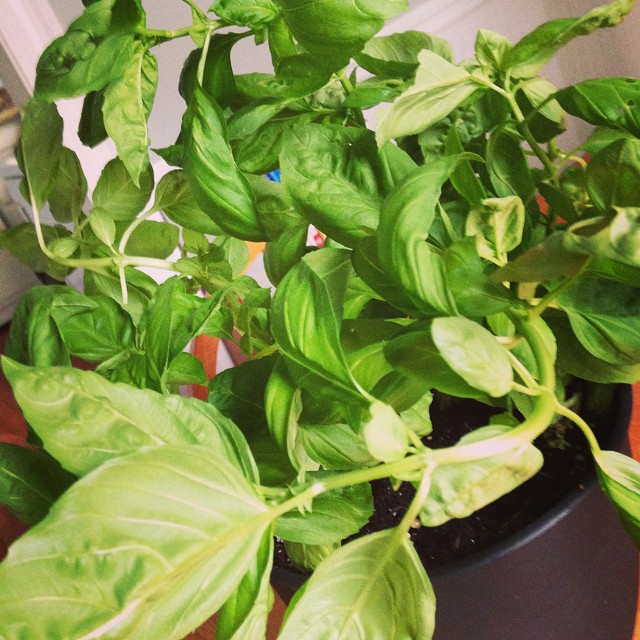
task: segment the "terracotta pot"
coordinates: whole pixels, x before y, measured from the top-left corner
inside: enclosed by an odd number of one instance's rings
[[[481,552],[429,572],[437,598],[435,640],[628,640],[632,637],[638,597],[638,552],[620,524],[613,508],[601,492],[594,472],[585,483],[522,531]],[[614,430],[609,448],[626,451],[628,426],[631,413],[631,392],[629,387],[620,387],[615,402]],[[301,576],[275,568],[273,574],[273,585],[284,599],[290,598],[303,581]]]

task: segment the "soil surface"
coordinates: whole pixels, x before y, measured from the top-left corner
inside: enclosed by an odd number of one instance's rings
[[[543,467],[536,475],[513,491],[464,519],[455,519],[436,527],[420,527],[410,531],[411,539],[426,568],[432,569],[484,550],[526,527],[589,478],[593,469],[591,456],[582,433],[570,422],[563,420],[548,429],[534,444],[542,451],[545,461]],[[436,448],[451,446],[466,434],[487,423],[491,415],[501,412],[473,401],[436,397],[431,409],[433,432],[423,440],[429,447]],[[387,480],[372,482],[375,512],[369,522],[355,537],[398,525],[414,494],[414,488],[406,482],[395,492]],[[598,392],[590,385],[575,385],[568,392],[582,405],[581,414],[591,426],[603,448],[607,445],[611,425],[601,405],[609,405],[610,397],[602,401],[602,391]],[[282,544],[276,543],[275,565],[281,568],[292,568]]]

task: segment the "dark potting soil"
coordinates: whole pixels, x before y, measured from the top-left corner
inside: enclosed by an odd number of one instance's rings
[[[464,519],[455,519],[436,527],[421,527],[410,530],[410,537],[427,570],[432,569],[469,556],[487,548],[524,528],[546,512],[577,487],[582,489],[582,484],[593,469],[592,457],[581,431],[569,421],[562,420],[545,431],[534,443],[544,454],[544,465],[536,475],[516,489]],[[433,432],[423,440],[431,448],[441,448],[453,445],[464,435],[487,423],[491,415],[501,411],[470,400],[462,400],[436,396],[431,409]],[[413,485],[404,482],[396,492],[387,480],[372,482],[375,512],[365,527],[352,538],[397,525],[401,520],[414,494]],[[606,446],[609,437],[610,423],[603,408],[609,406],[613,389],[575,383],[568,393],[575,396],[581,406],[581,414],[591,426],[602,445]],[[275,565],[283,569],[292,569],[282,543],[276,541]]]

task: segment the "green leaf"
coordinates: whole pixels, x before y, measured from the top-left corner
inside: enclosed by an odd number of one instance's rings
[[[324,559],[341,546],[339,543],[328,545],[308,545],[285,541],[284,544],[287,555],[294,565],[301,569],[312,573]]]
[[[421,132],[450,114],[455,108],[475,94],[486,90],[471,74],[464,69],[451,63],[436,53],[424,49],[418,56],[419,64],[414,84],[396,99],[379,121],[376,136],[380,145],[388,140]]]
[[[558,298],[558,304],[567,314],[574,333],[584,348],[596,357],[612,364],[633,365],[640,363],[640,301],[637,294],[637,288],[595,277],[582,277]]]
[[[214,33],[210,39],[203,71],[201,88],[210,98],[214,100],[222,107],[228,107],[233,103],[236,92],[236,83],[231,63],[231,51],[236,42],[242,38],[244,34],[232,33]],[[180,93],[187,104],[191,103],[195,85],[197,81],[198,69],[203,52],[200,48],[191,52],[184,63],[178,87]]]
[[[589,34],[599,28],[616,26],[633,7],[635,0],[616,0],[610,3],[596,8],[579,18],[570,18],[553,20],[538,27],[517,43],[506,57],[505,65],[514,77],[533,77],[552,59],[555,53],[576,37]]]
[[[57,173],[49,197],[50,210],[55,220],[59,222],[69,222],[75,220],[79,220],[82,214],[82,209],[87,196],[87,182],[78,158],[74,152],[64,146],[61,151]]]
[[[133,181],[123,161],[119,158],[114,158],[108,162],[102,172],[94,190],[92,198],[94,211],[101,210],[102,214],[115,221],[131,221],[142,210],[149,200],[154,186],[153,170],[149,164],[140,177],[139,186]]]
[[[374,511],[373,500],[370,485],[365,483],[334,490],[322,494],[314,498],[311,506],[304,510],[293,510],[280,517],[275,523],[274,534],[284,540],[313,545],[321,545],[337,543],[358,532],[368,521]],[[309,481],[321,482],[328,472],[319,472],[306,475]]]
[[[274,538],[269,530],[264,536],[254,561],[233,594],[227,600],[218,613],[216,621],[216,640],[245,640],[249,638],[264,638],[266,633],[268,616],[273,604],[274,599],[270,581],[274,552]]]
[[[175,388],[181,385],[191,385],[195,384],[202,385],[207,385],[207,376],[202,361],[192,354],[188,352],[180,352],[170,364],[166,374],[166,379],[167,385],[171,388]]]
[[[307,251],[308,224],[305,224],[285,230],[278,239],[266,243],[264,254],[264,268],[270,282],[275,285],[279,284],[289,270],[299,262]]]
[[[68,640],[103,636],[180,639],[208,618],[228,599],[253,563],[270,520],[267,508],[237,469],[208,449],[194,445],[187,447],[153,447],[110,462],[75,484],[58,502],[47,518],[13,545],[10,554],[0,568],[0,590],[7,595],[0,604],[0,615],[5,633],[12,635],[28,633],[32,638],[62,637]],[[51,584],[55,584],[55,598],[51,600]],[[113,500],[115,486],[119,497]]]
[[[478,254],[476,242],[472,237],[454,242],[446,251],[444,257],[446,283],[455,301],[455,305],[461,314],[470,318],[479,318],[503,311],[514,302],[515,294],[504,286],[501,281],[494,281],[486,272],[486,264]]]
[[[184,228],[199,232],[204,234],[219,235],[222,231],[198,205],[191,190],[186,174],[181,170],[173,170],[164,175],[160,180],[156,188],[153,208],[162,211],[172,221]]]
[[[126,253],[130,255],[148,257],[162,259],[169,257],[179,246],[179,227],[160,221],[146,220],[137,226],[127,242],[126,247]]]
[[[246,441],[236,426],[213,407],[199,400],[173,395],[162,395],[149,390],[135,389],[128,385],[109,382],[96,373],[72,368],[29,368],[4,358],[3,369],[12,386],[15,397],[29,423],[43,440],[46,449],[68,470],[77,475],[84,475],[111,459],[123,456],[145,447],[164,445],[203,445],[215,451],[253,481],[256,476],[253,461],[249,456]]]
[[[52,43],[42,55],[37,66],[36,87],[35,94],[49,101],[80,96],[103,89],[111,82],[120,78],[129,64],[131,58],[138,46],[138,39],[132,34],[121,33],[113,34],[98,33],[99,23],[104,18],[100,16],[95,20],[86,21],[80,29],[77,21],[72,24],[66,34]],[[99,12],[106,2],[100,2],[88,8],[86,12]]]
[[[52,306],[55,294],[61,291],[66,292],[66,288],[54,286],[31,287],[21,299],[13,317],[8,340],[4,353],[10,358],[22,363],[37,366],[70,365],[69,354],[66,348],[59,328],[52,316]]]
[[[624,526],[636,545],[640,547],[640,512],[638,498],[640,494],[640,463],[624,455],[614,451],[601,451],[595,458],[598,475],[601,487],[609,499],[613,503]]]
[[[34,525],[46,515],[52,505],[75,479],[72,475],[64,471],[55,460],[43,452],[0,441],[0,503],[7,507],[23,522],[28,525]]]
[[[479,255],[498,264],[503,264],[507,262],[507,254],[521,244],[525,221],[525,209],[521,199],[517,195],[508,197],[483,199],[478,206],[471,209],[466,222],[466,234],[475,237]]]
[[[556,137],[566,130],[566,112],[554,97],[557,90],[555,86],[545,78],[535,77],[519,84],[520,92],[516,96],[517,101],[527,120],[529,128],[537,142],[547,142]]]
[[[138,45],[122,75],[108,86],[105,92],[103,108],[105,129],[115,144],[118,155],[125,165],[135,185],[140,187],[140,179],[149,166],[149,137],[147,129],[147,122],[154,100],[158,79],[158,67],[156,58],[139,42]]]
[[[447,364],[469,384],[493,397],[502,397],[511,390],[513,375],[507,350],[497,340],[495,336],[478,323],[463,317],[434,318],[431,329],[434,343]]]
[[[310,222],[333,239],[346,246],[352,246],[360,239],[373,233],[378,223],[382,192],[377,165],[378,155],[372,136],[358,130],[326,125],[299,125],[289,130],[286,135],[280,160],[284,187],[299,212]]]
[[[615,141],[594,155],[585,171],[587,189],[593,203],[599,210],[606,211],[614,206],[623,207],[640,207],[640,140],[633,138],[626,138]]]
[[[302,410],[301,389],[296,386],[287,369],[284,359],[280,358],[276,363],[270,375],[264,391],[264,409],[270,434],[281,450],[287,454],[294,469],[299,470],[317,470],[317,464],[310,459],[301,443],[299,429],[299,418]]]
[[[496,194],[501,197],[507,197],[515,195],[519,196],[525,206],[535,198],[536,190],[527,159],[518,139],[511,133],[504,129],[497,129],[489,138],[486,153],[486,161],[490,179]]]
[[[564,88],[555,94],[555,98],[566,111],[594,125],[622,128],[636,136],[640,136],[640,80],[632,78],[602,78],[604,79],[589,80]]]
[[[58,328],[69,353],[90,362],[101,362],[115,356],[121,352],[134,347],[134,327],[131,319],[113,299],[103,296],[87,296],[68,288],[69,290],[57,292],[52,296],[50,313]]]
[[[303,387],[315,388],[319,383],[346,397],[357,400],[362,399],[354,386],[340,343],[340,322],[342,315],[342,297],[351,269],[349,254],[344,250],[324,248],[308,255],[288,273],[278,288],[273,299],[271,321],[273,336],[297,384]]]
[[[298,42],[321,64],[335,70],[339,69],[346,65],[350,57],[359,52],[364,46],[384,25],[385,20],[405,11],[408,5],[406,0],[367,0],[363,2],[352,0],[328,0],[324,2],[308,2],[304,0],[279,0],[285,22]]]
[[[432,474],[428,497],[420,510],[420,521],[427,526],[437,526],[455,518],[464,518],[503,495],[510,492],[538,472],[544,461],[542,453],[530,443],[525,442],[503,453],[469,461],[438,466]],[[460,446],[487,441],[511,431],[511,427],[495,425],[478,429],[461,438],[455,446]]]
[[[215,0],[212,6],[212,10],[222,19],[231,24],[245,26],[255,31],[258,31],[266,27],[280,16],[280,10],[276,3],[271,0]]]
[[[349,543],[326,558],[318,567],[300,594],[293,602],[280,634],[279,640],[298,640],[302,637],[348,638],[352,640],[388,640],[392,638],[431,638],[434,627],[435,597],[433,590],[415,550],[407,538],[390,528]]]
[[[494,74],[502,71],[505,59],[512,48],[512,43],[505,37],[497,33],[484,29],[478,31],[475,43],[475,53],[476,59],[480,65],[487,67]]]
[[[408,31],[401,33],[397,33],[387,36],[381,36],[373,38],[366,43],[361,53],[356,55],[355,59],[361,67],[376,75],[411,79],[418,66],[418,54],[425,49],[432,51],[448,61],[453,63],[453,54],[449,43],[433,35],[417,31]]]
[[[444,283],[444,263],[441,256],[427,241],[430,228],[436,214],[436,208],[442,187],[463,156],[450,156],[418,168],[412,173],[391,192],[383,204],[377,238],[377,250],[380,263],[389,278],[400,285],[411,301],[422,312],[429,315],[438,312],[447,314],[455,313],[455,304]]]
[[[56,263],[51,260],[41,251],[34,224],[25,223],[0,231],[0,249],[8,251],[21,262],[29,267],[36,273],[46,273],[61,280],[72,269],[68,269],[60,278],[59,272],[56,268]],[[48,246],[57,240],[69,238],[71,234],[67,229],[59,225],[54,226],[42,225],[42,232],[46,246]]]
[[[486,395],[466,382],[445,360],[434,343],[430,331],[419,328],[396,337],[385,346],[385,355],[389,361],[395,368],[409,376],[414,377],[428,388],[436,389],[446,394],[466,398],[485,399]]]
[[[23,113],[21,135],[18,157],[19,164],[25,176],[36,207],[40,209],[47,200],[53,191],[62,156],[62,137],[63,123],[55,104],[49,103],[34,97],[27,102]]]
[[[266,239],[260,224],[256,209],[255,197],[247,180],[237,167],[226,136],[226,127],[224,117],[218,105],[207,96],[201,88],[197,87],[182,124],[187,142],[185,149],[184,169],[197,203],[217,225],[230,235],[246,240],[261,241]]]
[[[157,283],[150,277],[138,270],[131,267],[125,267],[125,273],[129,296],[127,306],[123,303],[119,272],[115,269],[103,269],[99,271],[85,271],[84,278],[84,291],[89,295],[96,295],[101,294],[112,298],[126,310],[137,324],[158,287]]]
[[[406,426],[400,417],[389,404],[379,401],[374,401],[369,408],[369,418],[365,420],[362,429],[362,434],[368,450],[375,459],[384,462],[392,462],[403,458],[409,452],[409,439]]]

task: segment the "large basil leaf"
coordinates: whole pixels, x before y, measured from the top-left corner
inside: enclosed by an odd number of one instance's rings
[[[54,188],[62,154],[62,135],[63,123],[55,104],[49,103],[34,97],[29,100],[25,106],[22,123],[20,146],[18,156],[19,165],[25,176],[36,206],[39,210],[47,200]]]
[[[415,82],[395,100],[389,109],[385,111],[378,125],[376,135],[380,144],[390,139],[419,133],[446,117],[457,107],[474,94],[485,90],[471,74],[464,69],[451,63],[436,53],[425,49],[418,54],[419,66],[416,73]]]
[[[463,317],[434,318],[431,328],[433,341],[441,355],[450,367],[470,385],[495,397],[505,396],[511,389],[513,381],[513,373],[507,351],[488,330],[478,323]]]
[[[197,85],[183,122],[184,137],[188,141],[185,146],[184,169],[187,175],[195,198],[202,210],[210,216],[215,223],[232,236],[246,240],[261,241],[267,239],[257,216],[255,197],[247,180],[237,167],[227,139],[225,120],[219,106]]]
[[[638,506],[640,493],[640,463],[624,455],[614,451],[601,451],[596,457],[596,467],[601,487],[607,496],[615,506],[623,525],[637,546],[640,546],[640,510]]]
[[[12,386],[15,397],[28,422],[42,439],[47,450],[67,469],[77,475],[84,475],[110,459],[128,454],[147,446],[202,444],[228,460],[246,476],[255,480],[256,472],[244,438],[236,426],[213,407],[198,400],[174,395],[163,395],[147,390],[139,390],[123,384],[109,382],[94,372],[68,368],[31,368],[3,359],[3,369]]]
[[[587,35],[599,28],[616,26],[633,7],[635,0],[615,0],[615,1],[594,9],[582,17],[576,18],[557,19],[543,24],[527,35],[521,40],[507,53],[505,65],[514,77],[534,77],[556,53],[560,49],[577,36]]]
[[[161,259],[169,258],[178,247],[180,243],[180,231],[177,226],[165,223],[167,221],[145,220],[137,226],[127,240],[125,250],[128,255]],[[116,236],[119,240],[127,227],[125,222],[125,225],[116,225]]]
[[[45,520],[15,543],[0,568],[0,616],[5,634],[12,638],[26,633],[33,638],[57,637],[74,640],[112,636],[179,640],[219,609],[235,589],[253,563],[270,520],[268,510],[236,468],[210,450],[194,445],[186,447],[153,447],[109,462],[75,484],[56,504]]]
[[[583,277],[573,286],[559,297],[558,303],[567,313],[573,331],[583,347],[595,357],[615,365],[634,365],[640,363],[640,302],[637,288],[623,284],[593,277]]]
[[[216,621],[216,640],[246,640],[250,638],[265,638],[268,616],[274,600],[270,579],[274,554],[273,550],[274,544],[273,536],[269,530],[264,536],[255,558],[236,590],[219,611]]]
[[[293,510],[280,517],[275,523],[274,534],[286,540],[306,544],[321,545],[339,542],[356,533],[366,524],[373,513],[373,500],[370,485],[366,483],[327,492],[315,497],[311,506],[303,511]],[[326,472],[306,475],[309,481],[315,480],[321,482]]]
[[[377,227],[382,196],[379,168],[373,164],[372,158],[377,159],[377,151],[373,138],[366,132],[336,126],[312,125],[298,125],[287,132],[280,160],[284,187],[298,210],[310,222],[333,239],[347,246],[352,246],[360,239],[373,233]]]
[[[0,442],[0,503],[7,507],[25,524],[34,525],[46,515],[51,506],[75,479],[72,475],[63,470],[58,463],[44,452],[8,443]]]
[[[595,125],[606,126],[625,129],[636,136],[640,136],[640,80],[631,78],[604,78],[595,80],[589,80],[564,88],[555,94],[555,98],[567,112]]]
[[[298,42],[313,55],[318,64],[337,70],[346,65],[350,57],[359,52],[364,46],[384,25],[385,20],[405,11],[408,5],[406,0],[326,0],[322,1],[292,0],[279,0],[285,22]]]
[[[313,638],[348,638],[352,640],[388,640],[392,638],[431,638],[434,627],[435,597],[433,590],[415,550],[406,536],[392,529],[382,531],[349,543],[329,556],[318,567],[303,589],[295,599],[280,634],[280,640],[298,640],[302,637]]]
[[[123,161],[135,185],[140,187],[140,178],[149,165],[148,149],[149,145],[149,137],[147,127],[147,120],[151,111],[158,80],[158,67],[156,58],[139,42],[122,76],[108,86],[105,92],[103,108],[105,129],[115,144],[119,158]]]
[[[529,442],[515,447],[507,452],[475,460],[439,466],[433,472],[427,498],[421,509],[420,520],[425,526],[437,526],[455,518],[465,518],[484,506],[516,488],[540,470],[544,460],[541,452]],[[494,425],[478,429],[460,439],[456,446],[485,441],[511,431],[511,427]]]
[[[325,248],[308,255],[288,273],[278,288],[272,302],[271,324],[273,335],[297,384],[315,390],[319,384],[344,397],[359,400],[363,399],[354,386],[340,343],[340,322],[342,315],[342,300],[351,271],[349,253],[343,250]]]
[[[69,353],[90,362],[100,362],[115,356],[121,352],[134,347],[134,326],[132,320],[114,300],[105,296],[86,296],[73,290],[66,289],[54,295],[51,301],[51,315],[57,326]]]

